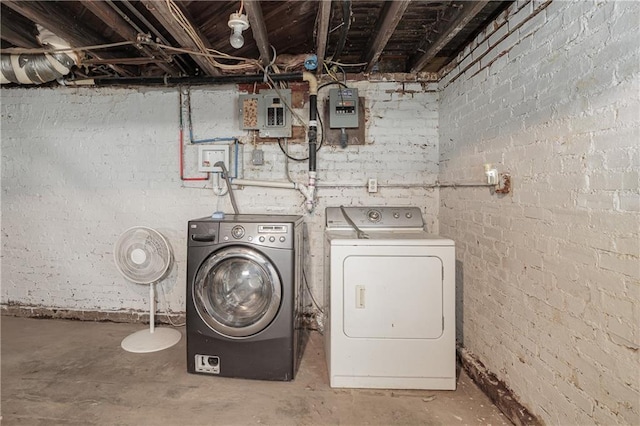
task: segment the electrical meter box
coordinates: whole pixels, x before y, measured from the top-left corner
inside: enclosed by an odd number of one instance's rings
[[[281,89],[277,90],[263,90],[257,94],[240,95],[239,101],[240,123],[241,130],[259,130],[259,137],[266,138],[278,138],[291,137],[292,133],[292,117],[290,108],[291,104],[291,89]]]
[[[337,89],[330,89],[329,96],[329,124],[330,128],[359,128],[359,119],[358,115],[359,108],[358,89],[352,88],[341,88]]]

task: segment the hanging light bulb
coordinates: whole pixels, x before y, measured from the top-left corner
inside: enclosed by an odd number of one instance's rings
[[[244,44],[244,39],[242,35],[243,31],[249,28],[249,23],[246,14],[236,13],[232,13],[229,18],[228,25],[232,30],[231,35],[229,39],[231,46],[237,49],[241,48]]]

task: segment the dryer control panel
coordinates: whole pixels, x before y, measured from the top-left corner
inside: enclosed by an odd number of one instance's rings
[[[352,229],[351,222],[361,229],[382,230],[423,230],[424,224],[420,208],[416,207],[400,207],[378,206],[372,206],[370,207],[328,207],[326,210],[326,227],[333,230]]]
[[[267,247],[280,248],[293,248],[293,228],[291,224],[266,223],[262,224],[258,223],[239,223],[229,222],[220,224],[219,243],[238,241]]]

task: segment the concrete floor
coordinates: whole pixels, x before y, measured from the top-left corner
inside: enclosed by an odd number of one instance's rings
[[[1,413],[3,426],[16,425],[204,425],[259,424],[282,425],[389,425],[393,424],[424,425],[505,425],[510,423],[472,382],[464,372],[460,373],[458,391],[436,391],[353,389],[331,389],[328,385],[322,338],[318,333],[312,333],[299,373],[293,382],[266,382],[193,375],[186,373],[185,340],[170,349],[150,354],[131,354],[120,349],[120,340],[130,333],[144,327],[139,324],[126,324],[30,319],[3,316],[1,320]]]

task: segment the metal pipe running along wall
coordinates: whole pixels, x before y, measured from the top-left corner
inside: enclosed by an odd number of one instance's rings
[[[172,86],[189,85],[191,86],[198,85],[231,84],[254,83],[259,83],[267,81],[266,74],[253,74],[249,75],[231,75],[209,76],[199,76],[173,77],[169,76],[161,77],[133,77],[103,78],[72,80],[66,80],[65,84],[71,86],[75,85],[110,86]],[[299,81],[303,81],[303,73],[286,73],[276,74],[269,74],[269,78],[275,82]]]

